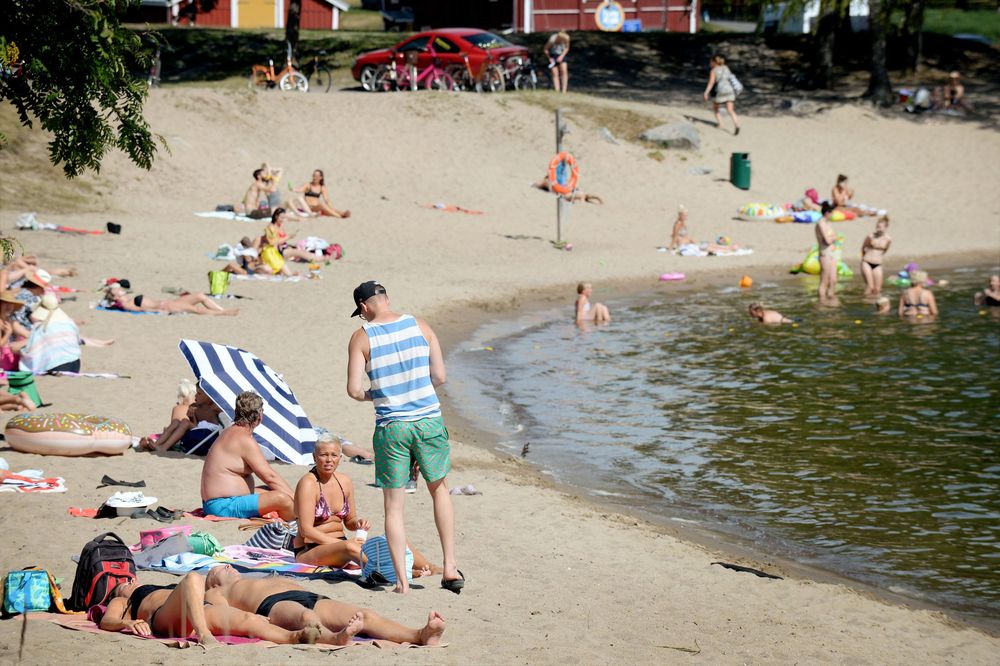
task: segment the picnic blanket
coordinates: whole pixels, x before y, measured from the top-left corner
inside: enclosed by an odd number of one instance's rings
[[[208,211],[206,212],[195,212],[194,215],[204,218],[214,218],[240,221],[247,222],[259,222],[263,220],[256,220],[247,216],[237,214],[231,211]]]
[[[25,615],[26,620],[51,622],[66,629],[108,636],[125,636],[141,640],[149,640],[158,642],[168,647],[182,649],[198,646],[197,638],[190,637],[176,637],[170,638],[144,637],[127,630],[113,632],[104,630],[92,621],[83,616],[45,613],[29,613]],[[401,644],[385,640],[377,640],[360,637],[355,637],[352,643],[345,646],[339,646],[324,644],[289,646],[295,649],[322,652],[331,652],[348,648],[368,645],[384,649],[424,647],[405,643]],[[251,645],[262,648],[280,647],[282,645],[261,639],[225,635],[214,637],[221,643],[228,646]],[[448,647],[443,643],[435,647]]]

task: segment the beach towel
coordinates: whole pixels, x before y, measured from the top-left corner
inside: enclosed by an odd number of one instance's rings
[[[26,345],[22,348],[19,363],[19,370],[36,374],[43,374],[49,370],[79,360],[81,356],[79,330],[76,324],[69,317],[62,319],[52,319],[43,323],[35,324],[32,328]]]
[[[14,473],[4,470],[0,470],[0,477],[2,481],[0,485],[0,492],[41,493],[49,493],[66,492],[65,480],[61,477],[43,478],[39,470],[25,470],[19,473]]]
[[[331,578],[350,579],[361,573],[359,567],[339,569],[323,566],[314,566],[295,561],[292,552],[255,548],[242,545],[228,546],[212,557],[191,552],[183,552],[167,556],[157,562],[145,562],[138,568],[177,575],[193,572],[204,573],[214,567],[227,564],[242,572],[269,574],[273,573],[298,578]]]
[[[238,275],[234,274],[231,279],[240,280],[264,280],[274,282],[287,282],[291,283],[298,282],[308,279],[301,276],[292,276],[270,275],[257,273],[252,275]]]
[[[422,208],[432,209],[447,212],[456,213],[458,212],[471,215],[480,215],[484,214],[484,211],[468,209],[454,205],[449,205],[442,203],[435,203],[433,204],[421,204]]]
[[[244,215],[239,215],[234,212],[228,211],[210,211],[206,212],[195,212],[194,215],[204,218],[214,218],[247,222],[255,222],[260,221]]]
[[[44,230],[83,235],[98,235],[106,233],[104,230],[90,230],[71,227],[49,223],[42,223],[37,221],[36,214],[32,212],[20,215],[16,223],[18,230]]]
[[[752,248],[744,248],[729,250],[706,251],[692,245],[693,246],[684,246],[674,253],[683,257],[693,257],[718,256],[722,257],[739,256],[745,256],[753,254]]]
[[[132,315],[156,315],[179,314],[184,314],[182,313],[170,313],[155,311],[130,311],[117,308],[111,308],[101,305],[97,305],[94,309],[101,311],[121,313]]]

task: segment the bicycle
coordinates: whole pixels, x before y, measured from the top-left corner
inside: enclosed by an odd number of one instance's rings
[[[408,64],[398,64],[399,54],[391,51],[389,63],[378,68],[373,76],[372,91],[388,92],[415,89],[411,82],[412,78],[412,70]]]
[[[510,79],[515,90],[535,90],[537,86],[538,80],[537,73],[531,61],[519,56],[508,60],[508,63],[513,66],[509,67]]]
[[[283,91],[297,90],[308,93],[309,87],[308,79],[293,66],[291,44],[286,42],[287,46],[286,59],[286,67],[276,74],[274,68],[274,60],[269,58],[268,65],[253,65],[247,86],[252,90],[263,88],[270,89],[277,87]]]
[[[306,77],[310,90],[329,92],[332,85],[332,75],[325,62],[325,57],[322,61],[320,56],[326,56],[326,50],[320,50],[317,54],[313,56],[310,69]]]
[[[507,83],[507,71],[495,59],[492,52],[487,52],[488,58],[480,73],[479,82],[482,91],[494,93],[505,90]]]
[[[411,89],[415,91],[423,80],[426,90],[450,91],[454,91],[458,90],[455,80],[443,68],[439,66],[439,59],[432,46],[428,46],[427,50],[431,56],[431,62],[425,69],[416,74],[416,66],[415,62],[416,58],[413,58],[414,62],[410,64],[412,76],[411,77]]]

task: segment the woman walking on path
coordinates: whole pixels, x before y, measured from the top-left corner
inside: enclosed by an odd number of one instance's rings
[[[720,107],[724,105],[735,126],[734,135],[738,135],[740,131],[739,121],[734,110],[734,102],[736,98],[736,93],[731,82],[731,73],[725,62],[725,57],[716,54],[710,61],[711,67],[709,79],[703,97],[707,101],[714,87],[713,106],[718,129],[722,127],[722,121]]]
[[[545,46],[545,51],[548,58],[550,74],[552,78],[554,91],[567,93],[568,79],[568,66],[567,61],[570,48],[570,36],[563,30],[551,36]]]

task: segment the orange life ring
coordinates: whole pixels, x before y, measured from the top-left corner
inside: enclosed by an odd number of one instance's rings
[[[566,151],[562,151],[551,160],[548,171],[548,180],[551,191],[563,196],[570,195],[576,189],[579,173],[578,167],[575,158]],[[567,178],[566,172],[568,168],[569,173]]]

